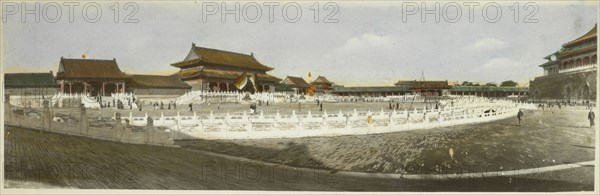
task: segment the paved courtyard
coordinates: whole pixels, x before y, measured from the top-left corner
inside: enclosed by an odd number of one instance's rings
[[[585,120],[586,111],[582,109],[567,110],[527,111],[523,127],[517,127],[514,118],[487,124],[458,126],[450,128],[423,130],[375,135],[325,138],[275,139],[253,140],[212,141],[199,140],[180,142],[183,148],[179,148],[126,144],[5,126],[5,188],[92,188],[131,189],[269,190],[414,191],[566,191],[593,190],[593,167],[589,166],[565,170],[507,177],[502,176],[438,181],[434,180],[405,180],[398,178],[367,178],[337,174],[339,170],[391,173],[397,172],[416,173],[452,173],[460,165],[471,164],[473,169],[468,171],[476,172],[485,167],[489,171],[518,169],[594,160],[594,133]],[[302,167],[317,167],[321,169],[298,169],[287,166],[256,162],[239,158],[205,152],[207,151]],[[480,162],[494,166],[478,166]],[[453,149],[453,156],[449,155],[449,148]]]
[[[518,125],[516,117],[484,124],[461,125],[459,126],[382,134],[330,137],[316,137],[281,139],[239,140],[188,140],[175,143],[187,148],[209,151],[294,166],[363,172],[402,173],[454,173],[496,171],[532,168],[577,162],[594,161],[595,130],[589,127],[586,110],[582,107],[571,107],[566,109],[553,108],[544,110],[526,111],[522,127]]]

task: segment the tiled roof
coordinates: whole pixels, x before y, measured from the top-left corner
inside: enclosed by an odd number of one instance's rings
[[[195,59],[173,63],[172,66],[179,67],[184,67],[200,63],[201,64],[208,64],[228,66],[240,68],[244,68],[250,70],[256,70],[269,71],[274,69],[264,65],[256,60],[253,55],[249,55],[227,51],[220,50],[202,47],[198,47],[193,44],[192,49],[199,57],[198,59]]]
[[[130,75],[130,79],[131,83],[129,85],[134,87],[143,88],[179,88],[188,89],[192,87],[181,80],[181,78],[176,74],[172,75],[165,76],[159,75]]]
[[[330,81],[326,78],[322,76],[318,76],[315,80],[310,83],[313,84],[330,84],[330,85],[334,83]]]
[[[282,83],[289,85],[293,87],[302,88],[306,88],[310,87],[310,83],[309,85],[303,78],[300,77],[288,76],[282,81]]]
[[[90,59],[71,59],[61,58],[59,70],[57,73],[57,79],[126,79],[127,75],[121,71],[117,64],[115,59],[110,60]]]
[[[449,91],[454,92],[473,92],[471,91],[478,92],[486,91],[489,92],[493,92],[497,91],[502,92],[527,92],[529,88],[517,87],[511,87],[491,86],[453,86],[453,87],[449,89]]]
[[[355,93],[362,92],[407,92],[411,91],[406,87],[396,86],[376,86],[356,87],[355,87],[334,86],[332,93],[352,92],[357,92]]]
[[[59,87],[53,76],[52,73],[4,73],[4,82],[6,87]]]
[[[569,47],[585,41],[588,40],[594,40],[596,39],[597,31],[597,23],[590,31],[578,38],[567,43],[562,46],[565,47]]]
[[[198,77],[209,78],[231,79],[232,80],[237,78],[242,74],[238,71],[232,71],[220,70],[208,69],[204,68],[206,69],[193,69],[181,70],[178,74],[184,79],[190,79]],[[266,74],[256,74],[258,82],[278,82],[282,80],[274,76]],[[249,76],[252,74],[248,73],[246,74]]]

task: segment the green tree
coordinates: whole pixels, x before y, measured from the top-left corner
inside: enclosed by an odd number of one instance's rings
[[[507,87],[515,87],[519,84],[518,83],[511,80],[507,80],[509,81],[503,81],[500,86]]]
[[[497,84],[492,82],[488,82],[490,83],[486,83],[485,86],[490,86],[497,87]]]

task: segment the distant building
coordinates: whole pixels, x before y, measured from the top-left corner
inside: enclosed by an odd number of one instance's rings
[[[408,87],[404,86],[377,86],[355,87],[346,87],[339,85],[334,85],[331,93],[341,96],[347,96],[370,97],[377,97],[396,96],[400,95],[411,94],[412,92]]]
[[[8,95],[23,96],[51,96],[57,93],[59,86],[53,75],[52,71],[45,73],[5,73],[4,76],[4,93]]]
[[[596,99],[596,94],[597,88],[596,84],[597,78],[597,24],[591,30],[580,37],[576,39],[563,44],[562,49],[543,58],[548,61],[540,65],[544,70],[544,75],[536,78],[530,82],[530,96],[536,99],[591,100]]]
[[[180,68],[179,75],[185,82],[192,86],[193,90],[231,91],[238,91],[233,84],[234,80],[239,77],[245,72],[249,76],[256,75],[256,85],[258,91],[274,91],[274,84],[282,80],[266,73],[274,69],[265,65],[257,61],[253,54],[249,55],[220,50],[202,47],[198,47],[192,42],[192,46],[186,57],[182,61],[171,64],[172,67]]]
[[[311,86],[315,86],[315,89],[317,93],[330,93],[333,88],[332,87],[332,86],[334,83],[330,81],[326,78],[322,76],[318,76],[315,80],[310,83]]]
[[[448,90],[451,88],[447,81],[416,81],[418,80],[410,81],[402,80],[397,82],[393,85],[410,89],[413,93],[422,95],[435,96],[441,96],[447,94]]]
[[[126,92],[126,84],[128,77],[125,73],[122,72],[117,64],[116,59],[109,60],[93,59],[69,59],[61,57],[56,78],[60,84],[60,92],[73,94],[78,93],[88,93],[94,96],[99,95],[106,96],[110,96],[111,93],[121,92]]]
[[[307,94],[307,90],[311,85],[309,84],[301,77],[288,76],[282,80],[281,83],[286,85],[290,88],[294,90],[295,94]]]
[[[483,97],[499,97],[520,96],[524,96],[528,95],[529,89],[525,87],[510,87],[488,86],[452,86],[449,90],[449,95],[467,95]]]

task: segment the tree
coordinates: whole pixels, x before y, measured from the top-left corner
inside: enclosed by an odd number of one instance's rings
[[[492,82],[488,82],[490,83],[486,83],[485,86],[490,86],[497,87],[497,84]]]
[[[503,81],[500,86],[507,87],[515,87],[519,84],[518,83],[511,80],[507,80],[509,81]]]

